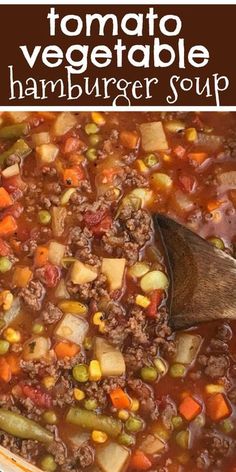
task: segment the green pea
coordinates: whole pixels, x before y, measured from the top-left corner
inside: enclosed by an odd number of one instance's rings
[[[100,135],[96,134],[93,134],[89,136],[89,142],[91,146],[95,146],[99,143],[101,138]]]
[[[85,399],[84,402],[84,407],[88,410],[95,410],[98,406],[97,400],[95,399]]]
[[[86,365],[82,364],[79,364],[75,366],[74,365],[72,373],[75,380],[79,382],[87,382],[89,378],[89,373],[88,368]]]
[[[212,237],[207,240],[218,249],[224,250],[225,248],[224,242],[219,238],[215,237]]]
[[[154,154],[150,154],[145,157],[144,162],[148,167],[152,167],[158,163],[158,159]]]
[[[39,323],[35,323],[32,328],[33,335],[34,334],[42,334],[44,330],[44,326],[43,325]]]
[[[44,412],[43,416],[43,420],[48,424],[50,425],[54,425],[57,424],[58,419],[56,414],[53,410],[49,410],[45,412]]]
[[[141,377],[143,381],[148,382],[153,382],[157,379],[158,375],[157,371],[154,367],[148,366],[141,368]]]
[[[127,431],[135,433],[141,431],[143,428],[143,422],[140,418],[133,416],[132,416],[125,422],[125,426],[127,430]]]
[[[222,431],[227,434],[233,431],[234,430],[234,426],[231,420],[229,419],[224,419],[226,420],[222,421],[221,426]]]
[[[53,456],[51,455],[46,455],[41,461],[41,468],[46,472],[55,472],[57,468],[57,465],[55,461]]]
[[[89,148],[86,153],[86,156],[88,160],[92,162],[96,160],[97,158],[97,152],[95,148]]]
[[[38,213],[38,217],[39,221],[41,224],[46,225],[50,223],[51,219],[51,214],[46,210],[40,210]]]
[[[12,265],[12,263],[7,257],[3,256],[4,257],[0,257],[0,272],[3,273],[7,272],[11,269]]]
[[[183,425],[183,421],[182,417],[178,416],[174,416],[173,418],[172,416],[172,424],[174,429],[178,429],[179,428]]]
[[[85,125],[85,131],[87,135],[95,134],[97,133],[99,129],[95,123],[89,123]]]
[[[134,445],[135,444],[135,440],[134,436],[124,433],[123,433],[118,436],[118,442],[123,445],[129,447]]]
[[[189,445],[189,431],[185,430],[181,430],[183,431],[178,432],[175,439],[178,446],[184,449],[188,449]]]
[[[174,378],[179,378],[184,377],[185,373],[186,373],[186,369],[184,365],[176,363],[177,364],[174,364],[170,367],[169,372],[170,376]]]
[[[3,355],[7,353],[9,349],[10,345],[10,343],[6,340],[0,339],[0,355]]]

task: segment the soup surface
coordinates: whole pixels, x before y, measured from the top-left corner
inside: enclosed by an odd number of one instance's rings
[[[128,472],[137,471],[166,472],[205,471],[236,472],[236,324],[226,322],[216,322],[174,334],[169,327],[168,298],[169,280],[161,245],[153,232],[152,213],[164,213],[181,222],[219,248],[234,256],[236,231],[236,115],[227,113],[96,113],[7,112],[0,115],[0,444],[48,472]]]

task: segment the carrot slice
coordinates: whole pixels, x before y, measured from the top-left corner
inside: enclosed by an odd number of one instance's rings
[[[201,411],[201,406],[193,397],[189,396],[188,396],[184,398],[179,407],[179,411],[182,416],[188,421],[190,421],[194,419]]]
[[[49,252],[47,247],[43,246],[38,246],[36,249],[34,259],[35,266],[40,267],[44,266],[48,261],[48,252]]]
[[[62,359],[66,357],[72,358],[73,357],[80,351],[79,346],[73,343],[63,342],[58,342],[55,347],[54,349],[58,359]]]
[[[140,450],[135,450],[131,458],[130,465],[133,469],[138,470],[148,470],[152,465],[152,464],[148,457]]]
[[[5,358],[2,357],[0,360],[0,379],[5,382],[8,383],[11,379],[12,373],[9,365]]]
[[[231,415],[231,409],[226,400],[224,395],[222,393],[218,393],[214,395],[212,395],[207,399],[206,406],[206,410],[207,414],[211,419],[213,421],[218,421]]]
[[[110,396],[112,403],[115,408],[121,409],[125,409],[130,408],[131,402],[130,398],[128,396],[121,388],[118,388],[110,392]]]
[[[77,167],[65,169],[63,173],[63,184],[69,187],[78,187],[83,179],[84,177],[84,173],[82,169],[78,166]]]
[[[122,131],[120,134],[120,140],[123,145],[129,149],[134,149],[137,147],[139,140],[138,134],[134,131],[135,132],[129,131]]]
[[[11,196],[9,194],[5,189],[4,187],[0,187],[0,207],[1,209],[6,208],[12,205],[13,204],[13,200]]]
[[[208,155],[207,153],[203,152],[193,152],[188,154],[188,158],[192,161],[199,165],[201,164],[207,159]]]
[[[19,375],[21,372],[20,362],[20,358],[14,354],[12,353],[10,353],[6,355],[6,361],[8,364],[10,368],[11,373],[14,375]]]
[[[16,221],[14,217],[10,215],[6,215],[0,222],[0,237],[8,236],[15,233],[14,232],[17,230],[17,225]]]
[[[219,207],[225,202],[221,200],[212,200],[207,203],[207,208],[209,212],[211,212],[219,208]]]

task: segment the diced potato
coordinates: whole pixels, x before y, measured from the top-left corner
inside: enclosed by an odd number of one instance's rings
[[[102,273],[106,276],[109,283],[110,291],[121,289],[123,283],[124,271],[125,271],[126,259],[124,258],[103,258],[102,263],[101,269]]]
[[[74,343],[80,345],[82,345],[85,337],[88,331],[89,326],[87,321],[85,319],[73,314],[68,313],[64,315],[64,316],[58,325],[55,331],[55,335]]]
[[[50,346],[50,342],[47,338],[40,336],[32,338],[30,340],[26,342],[23,348],[23,359],[27,361],[43,359],[48,357]]]
[[[166,122],[165,122],[164,126],[166,130],[167,130],[172,133],[177,133],[185,129],[185,123],[181,121],[177,120],[170,120]]]
[[[51,241],[49,245],[48,258],[49,262],[55,265],[60,266],[61,264],[61,262],[65,252],[65,246],[62,244],[55,241]]]
[[[62,236],[63,233],[65,228],[65,220],[67,215],[67,211],[66,208],[62,207],[58,206],[60,207],[53,207],[51,212],[52,220],[52,229],[54,237],[58,237]]]
[[[134,265],[129,268],[128,272],[132,277],[136,277],[139,278],[146,274],[150,269],[148,264],[144,262],[136,262]]]
[[[41,145],[50,143],[50,134],[47,132],[41,132],[39,133],[35,133],[32,135],[32,139],[33,143],[35,146],[39,146]]]
[[[192,200],[191,200],[189,196],[180,190],[176,190],[173,194],[173,203],[179,210],[186,211],[190,211],[194,208],[194,204]]]
[[[15,267],[13,275],[13,285],[17,286],[15,287],[23,288],[27,287],[27,286],[30,281],[32,277],[32,272],[29,268],[28,266],[22,267],[18,267]]]
[[[53,130],[55,135],[58,136],[62,136],[72,129],[77,124],[77,120],[75,115],[69,112],[63,112],[58,115],[54,124]]]
[[[149,272],[143,276],[141,280],[140,285],[143,291],[146,293],[156,290],[164,290],[168,289],[169,281],[165,273],[161,271],[157,270]]]
[[[157,172],[151,175],[151,181],[154,187],[157,191],[170,191],[173,185],[173,181],[171,177],[168,175],[164,173],[161,173]]]
[[[104,377],[113,376],[119,376],[124,374],[126,370],[126,366],[125,363],[124,358],[121,352],[109,343],[103,338],[96,336],[94,344],[94,354],[97,360],[99,361],[101,370]]]
[[[181,333],[176,336],[176,353],[174,358],[174,362],[182,364],[191,364],[196,358],[198,352],[200,348],[202,341],[202,339],[200,335],[193,335],[189,333]]]
[[[37,156],[41,164],[50,164],[55,161],[59,151],[59,148],[54,144],[51,143],[47,144],[43,144],[39,146],[36,147],[36,150]]]
[[[94,267],[87,264],[85,264],[79,261],[75,261],[72,266],[70,276],[71,281],[75,284],[79,284],[80,285],[88,283],[94,281],[97,277],[98,276],[97,272]]]
[[[140,125],[140,130],[142,138],[142,147],[144,150],[146,152],[163,151],[168,149],[169,148],[168,144],[162,123],[161,121],[157,122],[144,123]]]
[[[164,448],[165,450],[165,443],[158,438],[150,434],[148,434],[144,440],[142,442],[139,448],[145,453],[151,455],[159,453],[163,451]]]
[[[102,470],[104,472],[123,472],[126,464],[129,458],[129,450],[120,445],[114,442],[110,442],[110,443],[104,446],[98,447],[96,453],[96,457],[98,465]]]
[[[217,178],[218,183],[227,187],[228,188],[232,189],[236,189],[236,171],[227,171],[229,172],[224,172],[218,175]]]
[[[14,123],[20,123],[24,121],[29,117],[30,113],[31,112],[7,112],[7,114]]]

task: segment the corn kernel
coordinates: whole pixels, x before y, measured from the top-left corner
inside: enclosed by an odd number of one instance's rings
[[[61,301],[58,305],[59,308],[65,313],[70,313],[78,315],[83,315],[87,313],[87,306],[75,300],[64,300],[66,301]]]
[[[107,434],[101,431],[93,430],[92,433],[92,439],[93,441],[98,443],[102,443],[106,442],[108,438]]]
[[[10,309],[12,305],[13,301],[13,294],[8,290],[3,290],[0,294],[0,306],[1,304],[4,311],[5,311]]]
[[[185,134],[186,138],[189,142],[193,142],[197,140],[198,134],[197,136],[197,132],[195,128],[188,128],[187,130],[186,128]]]
[[[42,382],[45,388],[50,389],[55,385],[56,381],[56,379],[52,376],[47,376],[43,378]]]
[[[21,338],[21,333],[18,331],[10,327],[6,329],[3,334],[4,338],[11,344],[20,342]]]
[[[106,121],[102,113],[97,112],[93,112],[91,113],[92,119],[94,122],[95,123],[100,126],[104,125],[106,122]]]
[[[139,171],[143,173],[147,173],[149,170],[147,166],[145,164],[141,159],[137,159],[139,160],[136,160],[136,164]]]
[[[118,418],[122,420],[122,421],[126,421],[129,417],[129,412],[126,410],[122,409],[118,411]]]
[[[223,393],[224,391],[224,387],[223,385],[215,384],[209,384],[205,386],[205,389],[206,393],[211,394],[219,393]]]
[[[101,312],[96,312],[93,316],[93,324],[99,326],[101,324],[103,316],[103,313]]]
[[[144,308],[147,308],[150,304],[150,300],[146,297],[142,295],[137,295],[135,301],[136,304]]]
[[[99,326],[99,331],[100,333],[104,333],[105,331],[105,323],[106,322],[102,321]]]
[[[133,412],[135,412],[139,410],[140,404],[138,400],[139,399],[133,398],[131,400],[131,405],[130,410]]]
[[[95,382],[100,380],[102,376],[102,374],[99,362],[96,360],[92,360],[89,365],[89,380],[91,381],[95,381]]]
[[[78,401],[80,401],[84,399],[85,397],[85,393],[81,390],[78,388],[74,388],[73,392],[74,394],[75,399]]]
[[[162,157],[165,162],[171,162],[172,160],[171,156],[167,154],[164,154]]]

